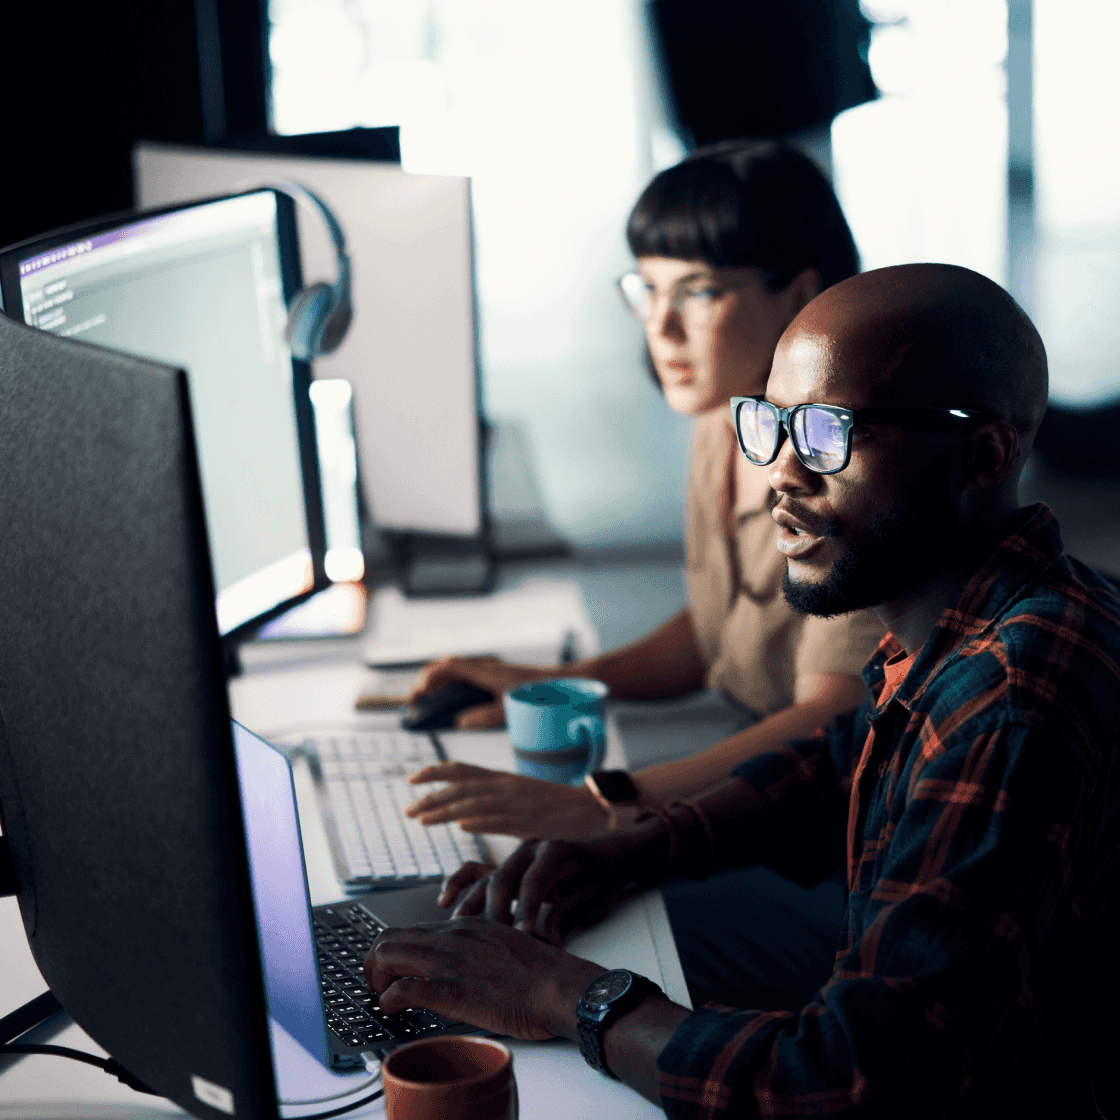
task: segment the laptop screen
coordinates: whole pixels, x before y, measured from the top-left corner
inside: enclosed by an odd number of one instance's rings
[[[329,1067],[331,1050],[323,1011],[297,807],[290,765],[279,751],[234,721],[232,727],[261,951],[270,1013],[306,1050]]]

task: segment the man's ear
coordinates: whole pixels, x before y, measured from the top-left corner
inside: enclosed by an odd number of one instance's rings
[[[964,475],[964,488],[971,490],[989,489],[999,485],[1008,478],[1019,456],[1019,437],[1014,425],[1002,418],[984,423],[970,433]]]

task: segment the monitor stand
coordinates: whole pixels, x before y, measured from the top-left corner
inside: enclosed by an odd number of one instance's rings
[[[400,552],[400,584],[402,592],[409,597],[472,595],[484,595],[493,590],[496,577],[496,564],[488,539],[484,536],[466,538],[422,533],[405,533]]]

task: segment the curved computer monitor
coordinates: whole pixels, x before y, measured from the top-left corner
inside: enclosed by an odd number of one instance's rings
[[[31,330],[0,315],[0,513],[7,544],[0,552],[0,774],[0,893],[16,893],[29,946],[45,982],[74,1020],[137,1079],[197,1117],[278,1120],[265,984],[222,664],[186,378],[179,370]]]
[[[219,633],[232,640],[326,585],[323,513],[306,363],[294,360],[285,338],[287,306],[302,284],[293,203],[270,189],[139,214],[119,215],[76,225],[23,242],[0,253],[0,307],[13,318],[54,334],[187,369],[213,570]]]

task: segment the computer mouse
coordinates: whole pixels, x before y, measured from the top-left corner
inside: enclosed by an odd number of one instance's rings
[[[464,682],[448,685],[430,694],[417,698],[401,721],[402,729],[417,731],[443,730],[455,727],[455,718],[462,710],[494,700],[494,694],[486,689]]]

